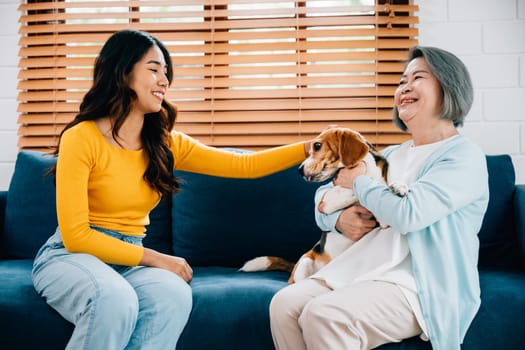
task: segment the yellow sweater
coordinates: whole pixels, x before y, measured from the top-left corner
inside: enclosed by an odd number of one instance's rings
[[[57,212],[59,226],[66,249],[71,252],[87,253],[95,256],[107,263],[135,266],[142,260],[143,248],[106,235],[90,228],[91,225],[113,230],[130,235],[143,236],[149,223],[149,213],[158,203],[160,198],[158,193],[151,189],[143,179],[143,175],[148,163],[146,152],[121,149],[108,143],[93,121],[85,121],[71,128],[64,133],[61,141],[57,163],[56,182]],[[176,169],[223,177],[252,178],[267,175],[298,163],[305,158],[303,142],[264,151],[245,154],[232,153],[207,146],[182,133],[173,131],[171,149],[174,157]]]

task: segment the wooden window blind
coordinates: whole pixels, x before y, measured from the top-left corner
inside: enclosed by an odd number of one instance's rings
[[[60,131],[77,113],[81,99],[90,86],[94,60],[106,39],[115,31],[127,28],[148,31],[160,39],[171,53],[174,66],[174,81],[166,97],[180,107],[176,128],[210,145],[251,149],[258,149],[306,139],[313,136],[330,124],[351,127],[361,132],[373,143],[380,147],[405,140],[407,136],[394,127],[390,119],[394,91],[402,71],[409,47],[417,44],[417,6],[405,1],[333,0],[165,0],[94,1],[80,0],[27,0],[20,5],[19,95],[19,148],[24,149],[47,149],[55,146]]]

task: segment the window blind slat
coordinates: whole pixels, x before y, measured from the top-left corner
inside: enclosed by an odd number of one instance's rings
[[[339,124],[354,120],[357,121],[386,121],[389,125],[394,126],[390,122],[392,112],[384,110],[378,112],[374,109],[346,110],[338,109],[324,111],[323,119],[320,122],[318,111],[314,110],[305,110],[300,113],[293,111],[274,110],[252,111],[248,114],[243,111],[217,111],[213,113],[213,118],[210,113],[197,111],[189,112],[179,115],[177,121],[184,124],[209,123],[211,119],[216,123],[238,123],[242,122],[246,123],[287,122],[314,122],[323,124],[327,121],[337,121]],[[52,113],[40,113],[37,115],[22,114],[17,121],[22,124],[65,124],[74,117],[74,113],[61,113],[56,115]]]
[[[219,42],[234,40],[274,40],[295,39],[318,38],[351,37],[365,37],[369,36],[390,37],[413,37],[417,36],[417,29],[409,27],[381,28],[373,27],[369,28],[345,26],[341,28],[322,27],[308,30],[301,29],[295,30],[291,28],[283,28],[281,30],[241,31],[213,32],[213,39]],[[76,43],[83,44],[88,43],[102,45],[110,34],[95,34],[90,32],[69,34],[65,33],[51,32],[53,33],[39,33],[38,36],[32,37],[25,36],[20,38],[20,45],[46,45],[50,44],[63,45],[69,43]],[[177,32],[161,32],[157,35],[162,41],[169,42],[194,42],[212,40],[212,32],[208,31],[194,32]],[[173,49],[177,46],[171,46]]]
[[[138,23],[133,26],[136,29],[148,31],[182,31],[205,30],[257,29],[262,27],[268,28],[324,26],[365,25],[386,25],[390,24],[403,25],[412,25],[417,24],[417,17],[403,17],[387,18],[371,16],[353,16],[351,17],[332,17],[277,19],[232,20],[226,21],[182,22],[158,23],[147,24],[145,23]],[[124,25],[118,23],[93,26],[88,24],[54,24],[38,24],[21,27],[19,31],[22,34],[37,34],[42,32],[47,33],[55,31],[59,31],[63,33],[88,32],[99,32],[116,31],[130,26],[127,23]]]
[[[204,7],[198,9],[185,7],[179,2],[174,5],[174,1],[156,2],[149,1],[137,2],[132,1],[120,2],[105,1],[104,6],[106,10],[102,13],[90,13],[90,19],[108,18],[113,19],[126,17],[135,19],[146,18],[190,18],[231,17],[249,17],[253,16],[266,17],[282,17],[287,18],[302,15],[314,16],[326,13],[327,9],[323,7],[279,7],[232,9],[222,9],[220,2],[210,2],[208,6],[214,5],[218,8],[208,9]],[[96,5],[88,2],[56,2],[57,6],[46,7],[28,6],[20,6],[23,11],[54,10],[50,13],[40,13],[36,15],[19,17],[21,22],[33,22],[48,21],[56,19],[61,20],[85,19],[84,14],[62,11],[66,9],[87,9]],[[328,10],[332,13],[350,13],[369,14],[381,9],[381,7],[369,6],[331,6]],[[391,5],[391,8],[397,11],[413,11],[414,6]],[[145,13],[132,12],[124,13],[120,10],[131,7],[149,9]],[[227,6],[229,2],[224,2],[222,6]]]
[[[268,110],[295,110],[299,115],[304,110],[318,110],[320,114],[327,110],[338,109],[345,109],[352,110],[356,109],[383,108],[390,109],[393,105],[393,99],[389,97],[383,98],[364,98],[342,99],[308,99],[299,101],[291,99],[253,100],[234,100],[194,101],[179,101],[175,98],[167,97],[176,101],[180,111],[190,112],[191,111],[209,111],[211,116],[217,111],[244,111],[249,114],[253,111]],[[19,103],[18,112],[50,112],[54,111],[61,112],[67,111],[72,112],[78,111],[80,102],[73,103],[69,102],[43,102],[37,103],[32,102],[30,103]],[[322,115],[319,115],[319,119],[323,119]]]
[[[171,52],[176,54],[193,53],[202,53],[209,54],[214,53],[215,55],[235,53],[238,54],[258,52],[265,52],[264,56],[271,55],[271,51],[285,51],[330,50],[347,50],[347,59],[352,58],[349,50],[354,49],[373,49],[378,48],[382,49],[393,48],[402,48],[407,46],[407,40],[401,40],[391,39],[388,43],[378,45],[376,40],[342,40],[320,41],[300,41],[293,45],[288,42],[253,43],[243,44],[221,44],[169,46]],[[29,57],[36,56],[88,55],[95,57],[100,50],[100,46],[46,46],[34,46],[20,49],[20,55]]]

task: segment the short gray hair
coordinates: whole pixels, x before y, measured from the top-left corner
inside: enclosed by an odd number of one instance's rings
[[[466,115],[472,106],[473,100],[473,87],[470,75],[464,63],[455,55],[445,50],[433,47],[416,46],[410,49],[407,64],[414,59],[421,57],[425,59],[432,73],[438,81],[441,87],[443,94],[443,98],[441,114],[441,119],[452,120],[455,127],[462,126]],[[403,131],[407,131],[407,127],[399,117],[397,107],[394,106],[393,113],[393,123]]]

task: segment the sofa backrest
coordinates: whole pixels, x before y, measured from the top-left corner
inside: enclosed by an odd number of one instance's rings
[[[174,249],[177,254],[186,257],[192,264],[199,265],[213,264],[227,266],[234,266],[256,254],[271,253],[294,259],[302,252],[310,248],[320,235],[313,218],[313,196],[318,185],[305,182],[300,177],[294,166],[279,173],[258,179],[250,180],[228,179],[189,173],[177,172],[177,176],[183,177],[182,191],[171,200],[164,200],[152,211],[144,245],[165,253],[172,253]],[[55,157],[41,152],[31,151],[21,151],[18,155],[13,176],[7,193],[2,241],[2,254],[10,258],[33,258],[41,246],[57,228],[54,177],[45,173],[56,161]]]
[[[45,174],[56,161],[54,156],[35,151],[23,151],[18,153],[14,171],[7,194],[3,229],[2,246],[3,255],[12,258],[33,258],[40,247],[55,230],[57,225],[55,198],[54,176]]]
[[[173,200],[173,249],[175,254],[185,257],[192,265],[209,265],[240,266],[248,259],[262,255],[276,255],[295,260],[318,240],[320,232],[315,224],[313,216],[313,201],[315,190],[319,185],[304,182],[297,173],[294,167],[280,173],[256,180],[234,180],[181,172],[177,175],[185,180],[182,190]],[[513,199],[515,188],[515,174],[511,158],[507,155],[486,156],[489,175],[490,198],[487,212],[478,236],[480,240],[480,252],[479,263],[480,267],[499,267],[516,266],[519,259],[513,205]]]
[[[319,185],[302,181],[296,170],[296,166],[278,173],[258,179],[249,180],[231,179],[181,172],[175,173],[184,180],[180,193],[171,200],[164,200],[150,214],[151,223],[147,228],[145,245],[166,253],[173,253],[185,257],[193,265],[208,265],[239,266],[246,260],[259,255],[276,255],[295,260],[316,242],[320,234],[314,220],[314,192]],[[6,197],[4,222],[0,244],[3,255],[13,258],[33,258],[39,248],[56,229],[55,191],[52,176],[45,176],[46,171],[56,161],[55,157],[34,151],[22,151],[18,155],[13,176]],[[515,184],[514,168],[510,157],[506,155],[487,156],[490,193],[489,205],[480,233],[480,266],[513,266],[518,258],[513,203]]]
[[[293,261],[299,258],[301,254],[311,248],[320,237],[320,231],[315,224],[314,213],[314,194],[319,184],[310,183],[303,181],[295,166],[278,173],[257,179],[231,179],[177,171],[177,176],[184,180],[179,193],[173,197],[173,250],[175,254],[186,258],[191,265],[212,265],[240,267],[246,260],[263,255],[272,255],[284,257]]]
[[[46,174],[50,167],[56,163],[56,157],[42,152],[32,151],[20,151],[17,157],[14,172],[7,192],[1,241],[1,255],[9,258],[20,259],[34,258],[38,250],[49,237],[55,232],[57,225],[54,176]],[[143,244],[165,253],[171,253],[171,200],[162,200],[150,215],[151,223],[148,227],[149,233],[145,239]]]
[[[515,184],[515,172],[511,157],[507,155],[496,155],[492,156],[486,156],[489,176],[489,182],[490,196],[488,206],[479,235],[480,243],[479,267],[503,267],[516,266],[519,260],[519,252],[517,240],[515,213],[513,200],[516,187]]]

